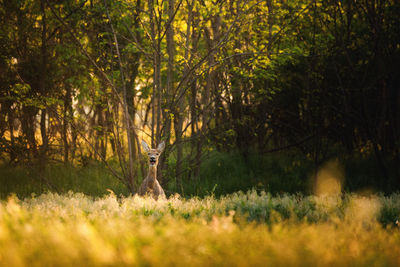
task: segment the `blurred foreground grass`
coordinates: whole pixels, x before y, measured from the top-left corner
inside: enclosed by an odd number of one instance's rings
[[[158,201],[136,197],[117,197],[112,193],[99,199],[72,192],[62,195],[50,193],[21,200],[13,195],[0,204],[0,266],[123,266],[127,265],[144,266],[400,266],[400,228],[395,224],[400,218],[400,195],[364,197],[352,194],[319,197],[296,195],[273,197],[269,194],[250,191],[246,193],[235,193],[217,199],[213,197],[181,199],[177,196]]]

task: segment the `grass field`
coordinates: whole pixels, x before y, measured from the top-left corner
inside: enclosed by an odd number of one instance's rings
[[[49,193],[21,200],[13,195],[0,203],[0,266],[7,266],[171,266],[400,266],[400,229],[396,223],[400,218],[400,195],[396,194],[387,197],[377,195],[365,197],[352,194],[319,197],[296,195],[284,195],[275,197],[262,192],[250,191],[246,193],[237,193],[218,198],[213,197],[182,199],[176,196],[157,201],[135,197],[118,197],[111,193],[99,199],[72,192],[62,195]]]
[[[312,186],[315,169],[312,161],[296,153],[284,153],[269,155],[251,154],[245,161],[240,153],[231,153],[212,151],[202,164],[197,178],[188,176],[193,170],[187,165],[182,166],[185,170],[181,186],[177,184],[175,172],[176,160],[170,156],[168,168],[164,174],[162,185],[167,195],[178,193],[186,197],[198,196],[202,197],[212,194],[216,196],[226,195],[240,190],[245,191],[255,188],[260,191],[266,191],[276,195],[285,192],[293,194],[299,192],[306,194],[313,193]],[[107,193],[106,189],[110,188],[118,195],[122,194],[128,196],[131,192],[121,181],[114,177],[108,168],[100,162],[95,162],[86,166],[61,164],[53,162],[43,167],[33,164],[9,165],[0,162],[0,199],[6,199],[10,193],[14,193],[20,198],[29,197],[33,192],[38,195],[50,191],[64,194],[69,191],[82,192],[88,195],[98,197]],[[341,171],[344,178],[341,185],[344,192],[358,192],[363,191],[392,193],[398,191],[398,185],[389,183],[379,172],[377,162],[370,158],[355,157],[338,160],[336,168]],[[397,169],[397,165],[392,164],[390,170],[393,175]],[[111,161],[108,163],[118,170],[117,162]],[[138,185],[143,179],[140,175],[137,179]]]

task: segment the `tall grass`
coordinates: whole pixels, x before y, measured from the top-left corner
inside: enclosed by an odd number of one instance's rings
[[[286,195],[274,197],[267,193],[253,191],[237,193],[218,198],[213,197],[182,199],[176,196],[160,201],[137,197],[117,197],[114,193],[97,199],[80,193],[57,194],[49,193],[21,200],[14,196],[0,202],[0,266],[7,266],[147,266],[400,266],[400,232],[395,223],[400,214],[400,195],[363,197],[354,195],[316,197],[296,195]]]
[[[240,153],[230,153],[213,151],[204,161],[200,167],[200,177],[191,177],[193,171],[186,161],[182,165],[182,169],[186,170],[183,175],[183,186],[179,187],[176,182],[175,171],[176,162],[172,154],[168,161],[168,170],[162,175],[170,182],[163,185],[167,195],[178,193],[186,197],[195,196],[204,196],[212,194],[218,196],[232,193],[240,190],[246,191],[254,188],[259,191],[265,191],[273,194],[292,193],[300,192],[304,194],[312,193],[312,178],[315,171],[315,167],[312,161],[297,153],[284,153],[263,155],[252,153],[245,159]],[[129,195],[130,191],[99,162],[85,167],[57,164],[49,164],[44,168],[33,166],[14,166],[0,165],[0,198],[4,200],[11,192],[20,197],[29,197],[31,193],[40,194],[48,191],[65,193],[70,190],[94,196],[102,196],[109,188],[118,194]],[[395,192],[400,189],[394,184],[390,187],[389,181],[381,175],[379,167],[374,159],[359,157],[338,159],[340,167],[343,171],[343,189],[347,192],[357,192],[361,191],[378,192],[383,190],[387,192]],[[391,166],[392,171],[398,166]]]
[[[304,192],[309,192],[309,178],[311,177],[313,170],[312,162],[293,154],[270,155],[250,154],[246,159],[239,153],[226,153],[213,151],[201,166],[199,179],[187,179],[183,186],[185,188],[183,193],[187,196],[204,196],[210,194],[218,196],[235,192],[240,190],[245,191],[255,188],[260,191],[262,190],[274,193],[287,192],[287,193]],[[182,193],[180,188],[175,187],[173,183],[170,186],[169,191]]]
[[[38,195],[49,191],[61,193],[66,193],[69,191],[80,192],[94,196],[102,196],[110,189],[119,194],[129,195],[129,190],[104,167],[100,164],[83,167],[76,167],[68,165],[58,164],[50,164],[41,169],[36,166],[15,166],[11,167],[4,165],[0,165],[0,199],[5,199],[10,193],[15,194],[21,198],[28,197],[32,194]]]
[[[217,196],[231,193],[241,190],[245,191],[255,188],[260,191],[264,190],[275,194],[300,192],[304,194],[313,193],[313,176],[317,170],[313,160],[293,151],[275,154],[263,154],[251,153],[245,158],[242,154],[233,152],[224,152],[212,151],[201,165],[199,179],[184,179],[183,192],[174,183],[174,171],[168,173],[172,182],[167,189],[171,192],[178,192],[187,196],[204,196],[212,193]],[[396,173],[398,168],[394,163],[388,164],[388,173],[393,179],[384,176],[376,159],[371,156],[355,154],[351,156],[347,155],[329,158],[319,166],[324,166],[326,162],[336,161],[343,174],[342,188],[347,192],[358,192],[363,191],[392,193],[400,190],[399,184],[395,182]],[[170,169],[174,169],[174,161],[170,161]],[[187,166],[188,174],[192,170]]]

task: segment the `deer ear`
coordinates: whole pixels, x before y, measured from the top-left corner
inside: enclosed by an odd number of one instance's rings
[[[150,149],[147,143],[146,143],[143,139],[141,143],[143,148],[145,152],[149,152]]]
[[[159,153],[163,152],[163,151],[165,147],[165,142],[163,141],[158,145],[157,149],[159,152]]]

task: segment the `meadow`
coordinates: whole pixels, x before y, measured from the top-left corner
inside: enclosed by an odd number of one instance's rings
[[[47,193],[19,200],[15,194],[0,202],[0,266],[218,266],[400,266],[400,229],[397,222],[400,218],[400,194],[363,196],[355,194],[345,194],[317,196],[292,195],[286,194],[274,196],[268,193],[251,190],[245,193],[240,192],[218,197],[208,196],[201,198],[182,198],[176,195],[160,201],[134,196],[118,196],[111,191],[100,198],[71,192],[65,194]]]
[[[68,1],[0,0],[0,142],[0,267],[39,266],[387,266],[400,266],[400,9],[400,1],[257,1],[174,1],[78,0]],[[142,140],[157,147],[162,140],[166,143],[156,176],[168,198],[157,201],[133,195],[147,176],[148,162]]]

